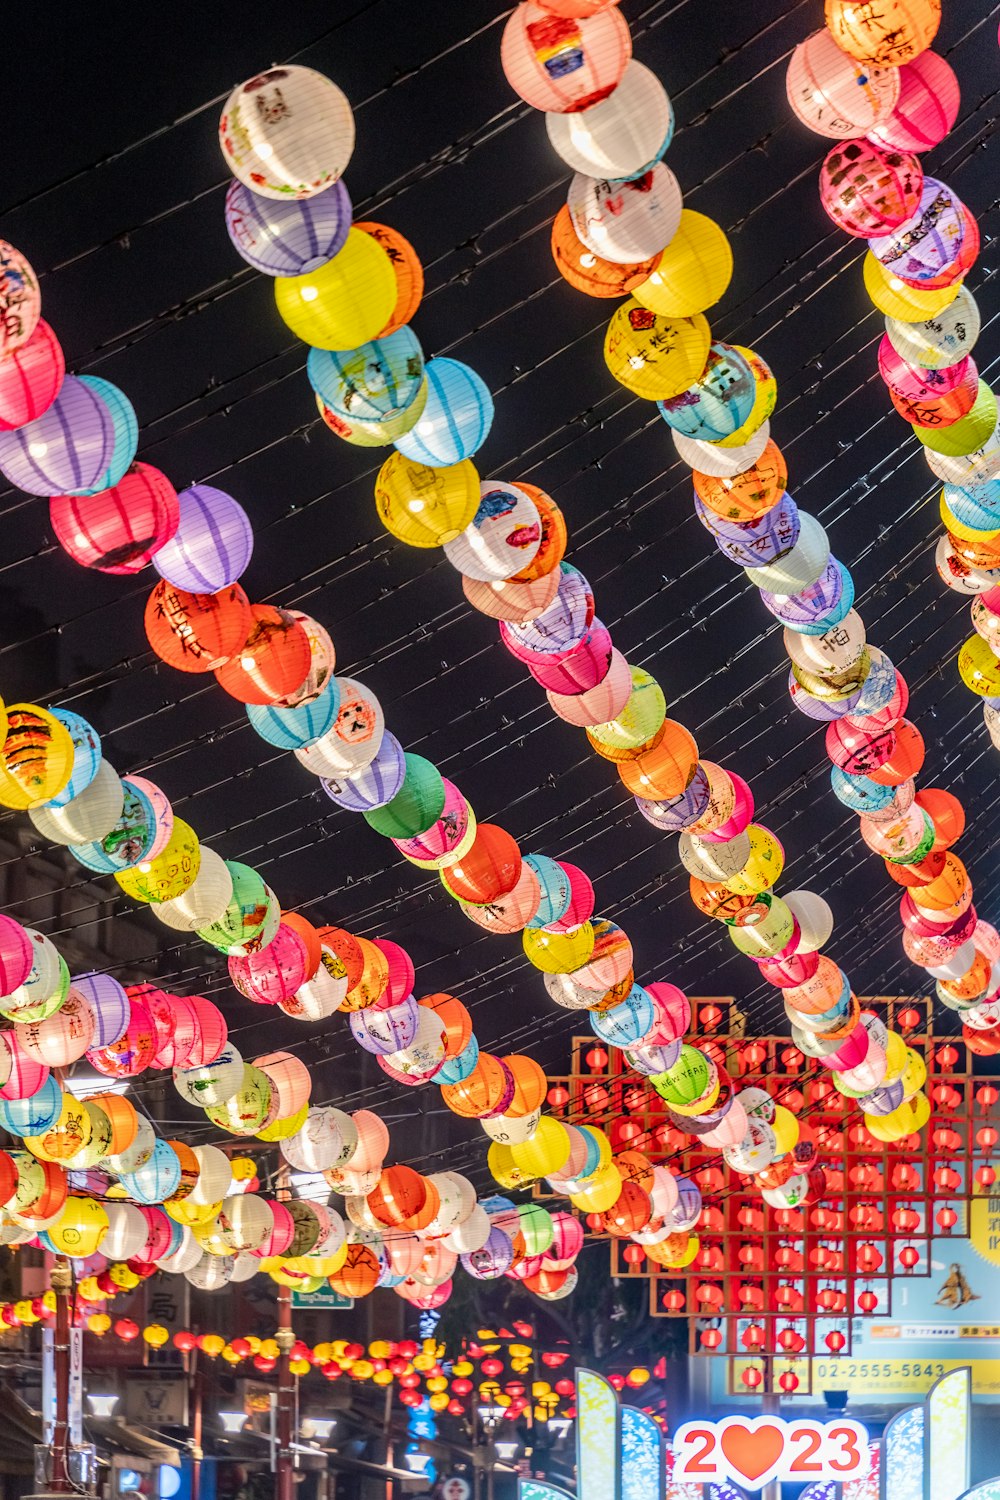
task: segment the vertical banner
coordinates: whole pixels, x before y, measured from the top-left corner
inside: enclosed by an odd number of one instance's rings
[[[619,1481],[620,1432],[619,1427],[619,1405],[616,1391],[601,1375],[579,1368],[576,1373],[577,1393],[577,1444],[578,1500],[620,1500]]]
[[[966,1367],[950,1371],[935,1382],[926,1399],[927,1459],[925,1477],[925,1500],[954,1500],[969,1488],[970,1480],[970,1430],[971,1370]]]
[[[635,1407],[624,1406],[621,1411],[621,1500],[665,1500],[665,1461],[660,1428],[652,1417]]]
[[[69,1443],[80,1446],[83,1440],[82,1418],[83,1386],[82,1329],[74,1326],[70,1331],[69,1415]],[[51,1446],[54,1437],[56,1413],[56,1399],[54,1357],[55,1333],[53,1327],[42,1328],[42,1406],[43,1442]]]
[[[925,1427],[923,1405],[904,1409],[891,1419],[883,1433],[882,1500],[924,1500],[925,1470],[924,1432]]]

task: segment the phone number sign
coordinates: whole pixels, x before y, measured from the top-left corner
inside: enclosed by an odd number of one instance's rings
[[[870,1470],[869,1434],[864,1426],[848,1418],[822,1423],[807,1419],[789,1420],[774,1416],[751,1418],[733,1416],[717,1421],[692,1421],[683,1425],[673,1437],[674,1483],[709,1483],[727,1478],[746,1489],[758,1490],[775,1479],[801,1483],[824,1481],[853,1481],[861,1478]]]

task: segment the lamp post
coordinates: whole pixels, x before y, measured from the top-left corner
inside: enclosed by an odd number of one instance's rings
[[[64,1255],[57,1255],[51,1273],[51,1286],[56,1298],[54,1344],[55,1417],[53,1431],[50,1489],[57,1494],[71,1492],[68,1464],[70,1431],[69,1426],[70,1340],[70,1308],[72,1277],[70,1263]]]

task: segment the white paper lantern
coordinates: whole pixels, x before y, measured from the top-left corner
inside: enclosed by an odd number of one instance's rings
[[[751,849],[749,835],[745,830],[726,842],[715,842],[705,841],[682,830],[678,840],[678,852],[682,863],[689,874],[704,881],[713,882],[724,882],[744,869],[750,857]]]
[[[32,954],[32,967],[26,980],[8,995],[3,997],[0,1012],[9,1018],[16,1020],[18,1012],[28,1011],[52,997],[62,981],[62,967],[59,952],[48,937],[34,929],[26,928],[25,932],[31,942]]]
[[[306,1172],[318,1172],[344,1165],[349,1161],[357,1144],[358,1132],[350,1116],[338,1108],[317,1106],[309,1109],[304,1124],[297,1133],[281,1143],[281,1152],[293,1169]]]
[[[480,505],[472,521],[455,539],[444,543],[444,552],[452,566],[465,576],[481,582],[506,580],[527,567],[537,554],[541,540],[541,522],[537,507],[527,494],[514,485],[499,481],[485,480],[480,483]]]
[[[933,318],[918,323],[906,322],[887,316],[885,320],[886,333],[895,351],[908,363],[925,368],[943,368],[957,364],[971,352],[979,336],[981,319],[977,303],[971,292],[963,284],[954,300]]]
[[[206,1206],[221,1201],[229,1193],[232,1180],[232,1171],[229,1159],[223,1151],[211,1145],[192,1147],[199,1166],[198,1179],[187,1200],[192,1205]]]
[[[541,1111],[536,1110],[527,1115],[519,1117],[501,1115],[491,1118],[480,1119],[480,1123],[487,1136],[493,1141],[507,1145],[523,1143],[531,1139],[537,1128]]]
[[[470,1181],[460,1174],[452,1172],[429,1173],[429,1179],[438,1191],[440,1204],[437,1214],[425,1231],[427,1237],[445,1234],[468,1218],[476,1206],[476,1192]]]
[[[628,63],[618,87],[605,99],[588,109],[572,113],[545,113],[545,123],[551,145],[571,170],[595,178],[618,179],[631,177],[652,166],[660,157],[673,135],[674,113],[668,96],[656,74],[633,58]]]
[[[213,1107],[224,1103],[239,1091],[243,1083],[245,1065],[243,1057],[232,1044],[227,1044],[216,1059],[209,1064],[188,1068],[174,1068],[173,1080],[178,1093],[189,1102],[203,1108]]]
[[[927,447],[924,451],[925,459],[933,474],[945,483],[964,485],[983,482],[1000,477],[1000,422],[988,441],[981,447],[966,455],[955,456],[939,453]]]
[[[677,232],[683,206],[681,190],[673,171],[659,161],[641,182],[612,182],[576,173],[570,184],[567,203],[574,229],[579,239],[598,256],[613,263],[632,264],[649,259],[665,249]]]
[[[220,120],[220,145],[229,170],[254,193],[273,199],[308,198],[329,188],[344,173],[353,152],[355,137],[354,117],[345,95],[332,81],[314,69],[290,64],[253,77],[232,91]]]
[[[274,1219],[266,1200],[255,1194],[236,1194],[226,1197],[214,1222],[214,1227],[221,1241],[229,1248],[237,1252],[245,1250],[250,1251],[260,1248],[272,1235],[274,1228]]]
[[[821,635],[804,635],[785,628],[783,635],[784,648],[790,660],[804,670],[821,674],[835,674],[847,671],[861,659],[866,643],[866,632],[864,623],[857,611],[852,608],[844,619]]]
[[[169,1274],[183,1274],[194,1266],[201,1258],[203,1250],[188,1225],[182,1227],[182,1238],[179,1247],[171,1254],[160,1258],[156,1263],[161,1270]],[[254,1270],[260,1269],[258,1263]]]
[[[798,540],[790,552],[767,566],[744,570],[747,577],[757,588],[770,592],[788,595],[800,592],[819,579],[827,567],[830,555],[829,541],[823,526],[810,513],[800,510],[800,532]]]
[[[829,940],[833,930],[833,914],[826,900],[810,890],[795,890],[785,895],[783,899],[799,923],[800,937],[796,952],[800,955],[819,951]]]
[[[149,1221],[136,1205],[108,1200],[103,1204],[110,1224],[101,1244],[101,1252],[112,1261],[124,1261],[138,1254],[150,1236]]]
[[[104,1158],[104,1165],[116,1175],[132,1173],[140,1169],[150,1160],[156,1145],[157,1138],[150,1122],[141,1113],[136,1120],[136,1134],[129,1146],[123,1152]]]
[[[204,1251],[198,1261],[185,1272],[185,1276],[189,1283],[197,1288],[209,1291],[221,1290],[232,1278],[232,1257],[215,1255]]]
[[[810,129],[822,136],[833,139],[848,139],[866,134],[869,129],[888,118],[899,99],[901,83],[898,68],[862,64],[839,49],[829,31],[824,28],[813,33],[796,46],[790,60],[786,77],[787,96],[794,113]]]
[[[673,429],[671,434],[678,456],[693,470],[711,477],[730,478],[742,473],[752,467],[761,456],[770,438],[769,421],[765,421],[744,445],[731,448],[723,448],[698,439],[693,439]]]
[[[377,699],[371,691],[355,680],[338,676],[337,682],[340,693],[340,705],[334,725],[324,736],[310,745],[294,750],[295,758],[314,775],[334,779],[354,774],[371,764],[377,754],[385,732],[384,713]]]
[[[444,1241],[445,1245],[459,1254],[469,1254],[484,1247],[492,1230],[492,1225],[489,1217],[483,1208],[477,1203],[467,1219],[450,1231]]]
[[[337,1011],[349,988],[349,977],[343,964],[334,952],[323,945],[321,949],[321,961],[313,978],[300,986],[294,995],[280,1002],[280,1008],[287,1014],[300,1020],[319,1020],[326,1019]]]
[[[121,779],[107,760],[102,759],[93,781],[61,808],[42,806],[29,809],[29,817],[37,830],[50,841],[65,845],[86,843],[104,838],[114,826],[123,811],[124,795]]]
[[[166,926],[179,931],[194,931],[209,926],[222,916],[231,898],[233,889],[232,876],[224,860],[206,845],[200,845],[201,861],[198,873],[192,885],[181,895],[165,902],[153,904],[150,909]]]

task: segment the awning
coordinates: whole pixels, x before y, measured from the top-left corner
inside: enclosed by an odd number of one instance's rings
[[[100,1443],[112,1452],[123,1453],[161,1465],[180,1467],[181,1455],[177,1448],[118,1418],[103,1418],[87,1417],[86,1428]]]

